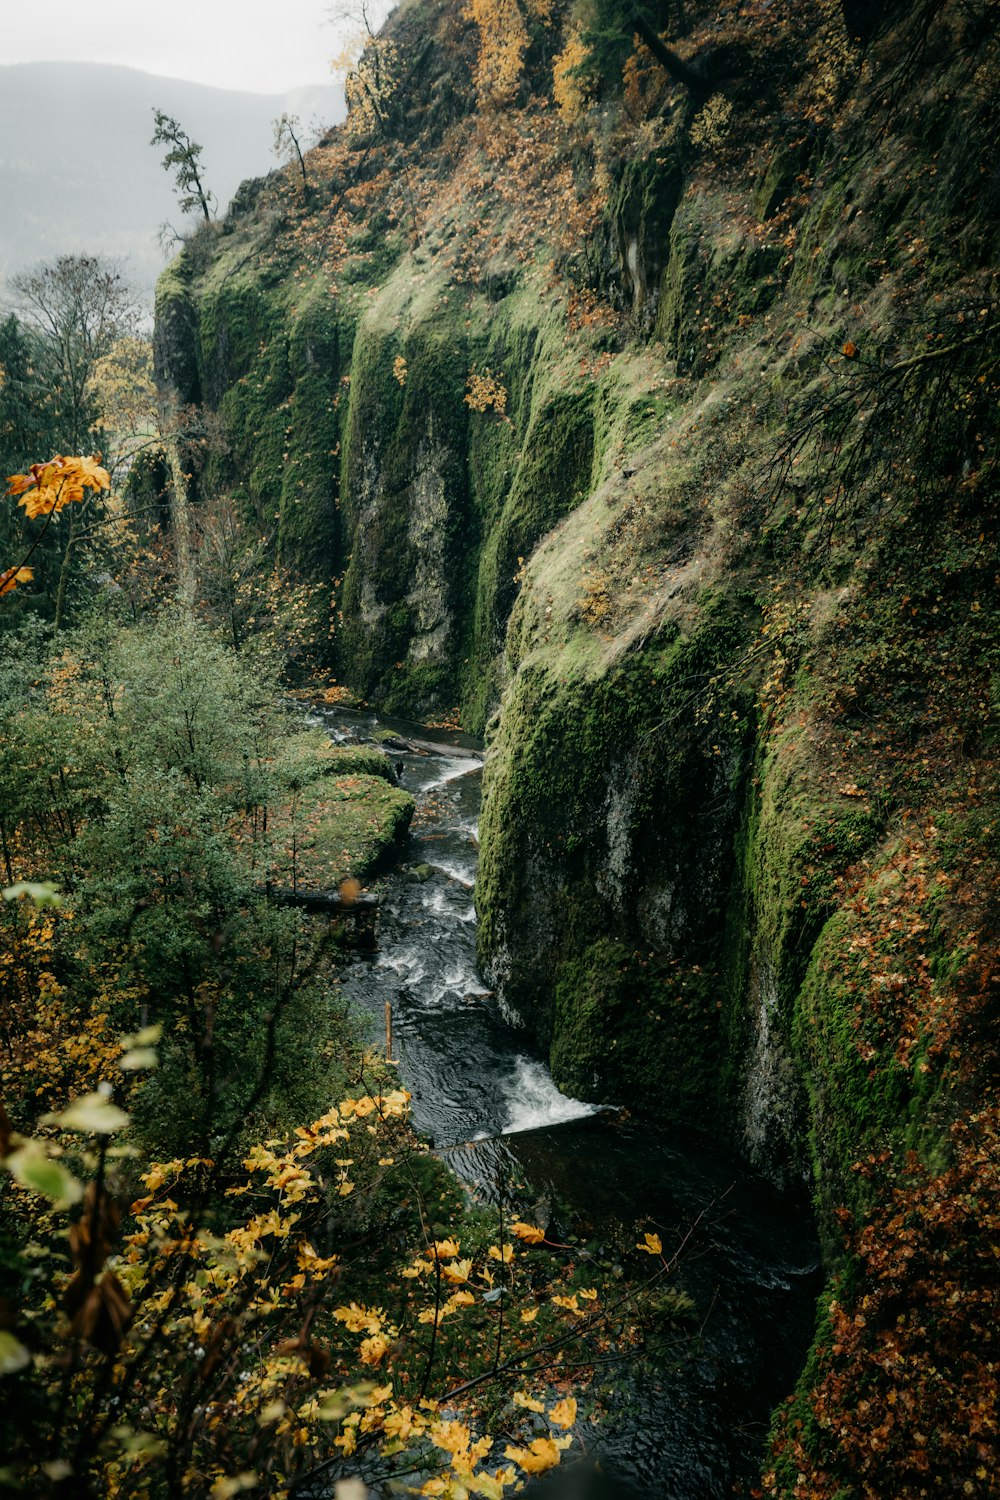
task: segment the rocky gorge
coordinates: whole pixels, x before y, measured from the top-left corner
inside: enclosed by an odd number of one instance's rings
[[[985,6],[874,6],[863,27],[850,6],[686,8],[671,33],[702,85],[632,40],[634,17],[576,61],[579,101],[549,94],[567,48],[587,30],[575,7],[528,8],[521,72],[499,102],[473,87],[484,28],[451,0],[409,0],[381,33],[398,79],[375,124],[355,116],[311,152],[312,194],[297,200],[285,178],[243,186],[223,223],[198,232],[159,281],[156,356],[165,409],[210,411],[218,440],[169,446],[134,479],[177,515],[226,497],[289,571],[323,586],[324,669],[361,699],[416,719],[451,713],[487,743],[477,900],[481,972],[544,1050],[560,1088],[714,1138],[781,1187],[809,1183],[829,1276],[810,1362],[775,1428],[763,1492],[784,1495],[994,1494],[995,1380],[988,1372],[996,1128],[997,288],[996,31]]]

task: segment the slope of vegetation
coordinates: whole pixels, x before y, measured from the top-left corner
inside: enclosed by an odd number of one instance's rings
[[[479,902],[483,967],[547,1048],[559,1082],[719,1136],[779,1182],[811,1181],[830,1279],[801,1387],[776,1419],[763,1493],[825,1497],[993,1493],[996,1428],[996,1305],[990,1272],[996,1231],[997,805],[996,407],[997,393],[997,27],[987,4],[670,6],[612,0],[496,7],[411,0],[369,46],[353,76],[349,122],[308,155],[309,195],[293,177],[245,188],[227,220],[195,237],[160,282],[156,360],[169,407],[211,415],[132,486],[136,507],[161,495],[197,536],[236,539],[213,575],[212,599],[232,603],[243,557],[275,559],[296,593],[295,624],[315,665],[383,706],[416,714],[454,710],[489,742]]]

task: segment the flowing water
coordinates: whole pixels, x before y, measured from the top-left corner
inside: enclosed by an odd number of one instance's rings
[[[609,1419],[586,1441],[593,1464],[537,1487],[551,1494],[661,1497],[665,1500],[713,1500],[749,1493],[759,1466],[770,1411],[792,1387],[808,1346],[818,1285],[816,1244],[805,1204],[780,1198],[741,1163],[694,1140],[673,1136],[562,1094],[525,1034],[510,1025],[476,971],[474,892],[482,763],[471,741],[363,713],[317,709],[317,717],[336,740],[366,740],[389,727],[418,750],[388,749],[417,805],[409,847],[384,883],[378,951],[354,958],[343,975],[344,994],[372,1017],[372,1038],[380,1037],[386,999],[392,1002],[396,1056],[403,1085],[412,1092],[413,1122],[480,1200],[543,1205],[565,1232],[608,1245],[634,1222],[657,1224],[666,1252],[685,1242],[674,1282],[695,1303],[695,1325],[604,1376],[611,1389]]]

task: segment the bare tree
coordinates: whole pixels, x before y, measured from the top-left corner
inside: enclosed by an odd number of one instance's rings
[[[296,161],[301,175],[303,198],[307,203],[311,194],[303,148],[308,149],[309,142],[306,130],[299,116],[285,112],[273,122],[274,128],[274,153],[281,160],[288,163]]]
[[[19,317],[41,334],[44,372],[63,412],[60,443],[71,451],[80,452],[85,448],[98,415],[89,390],[96,364],[107,355],[119,340],[137,333],[141,314],[135,297],[116,262],[95,255],[61,256],[57,261],[14,277],[11,282]]]
[[[39,373],[54,395],[59,415],[57,430],[60,447],[73,454],[83,453],[90,447],[101,416],[95,396],[94,377],[99,366],[122,340],[136,336],[142,315],[138,304],[117,263],[97,256],[61,256],[57,261],[11,279],[19,315],[40,334]],[[56,629],[62,624],[74,545],[81,519],[79,506],[69,507],[69,521],[60,564],[55,607]]]

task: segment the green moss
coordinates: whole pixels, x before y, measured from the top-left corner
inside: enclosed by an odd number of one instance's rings
[[[304,730],[288,738],[283,744],[279,770],[283,781],[289,786],[304,786],[330,775],[342,776],[356,774],[379,777],[391,783],[396,782],[389,756],[375,745],[334,744],[323,729]]]
[[[331,890],[349,876],[364,881],[386,865],[403,845],[414,810],[414,800],[380,775],[333,772],[296,792],[285,808],[277,811],[271,821],[276,853],[271,868],[272,882],[302,890]]]
[[[155,298],[155,329],[154,352],[158,382],[174,392],[180,404],[199,404],[202,398],[197,356],[198,336],[198,309],[191,285],[191,267],[185,255],[181,254],[165,268],[157,282]]]
[[[718,977],[698,966],[683,967],[663,954],[643,948],[634,950],[605,937],[556,967],[550,1060],[554,1078],[564,1091],[607,1102],[624,1102],[662,1117],[705,1126],[709,1102],[717,1096],[719,1038],[716,1011]]]
[[[778,246],[762,243],[735,222],[723,202],[712,191],[688,189],[672,221],[669,256],[663,276],[654,333],[677,364],[678,373],[698,377],[712,369],[726,349],[734,326],[742,319],[756,319],[771,306],[783,288],[784,251]]]
[[[503,717],[487,763],[486,795],[481,822],[483,848],[477,891],[482,962],[502,980],[506,997],[548,1046],[557,1077],[581,1092],[607,1098],[629,1092],[654,1114],[708,1126],[718,1097],[724,967],[728,964],[725,914],[751,741],[740,693],[721,696],[705,726],[690,718],[690,683],[709,681],[743,638],[741,615],[717,600],[705,599],[705,617],[690,637],[671,631],[596,676],[557,676],[550,668],[523,665],[505,702]]]
[[[309,578],[332,579],[339,569],[340,553],[337,502],[340,480],[339,447],[339,415],[340,377],[345,362],[342,355],[339,322],[330,296],[318,285],[297,314],[289,339],[288,364],[294,383],[287,412],[288,422],[284,435],[277,548],[279,559]]]
[[[639,325],[647,332],[655,319],[661,280],[670,251],[670,230],[684,188],[682,131],[676,128],[669,143],[642,157],[633,157],[624,163],[606,210],[624,284],[623,291]]]
[[[584,498],[590,487],[594,448],[592,402],[589,391],[557,393],[536,402],[523,443],[523,454],[499,517],[490,530],[480,558],[475,610],[474,645],[466,695],[470,720],[480,726],[497,695],[496,668],[506,626],[517,591],[520,566],[544,534]]]
[[[464,449],[466,358],[463,338],[449,315],[400,337],[392,327],[383,327],[378,311],[361,326],[354,346],[350,408],[344,454],[344,517],[353,550],[342,590],[345,626],[338,645],[342,674],[366,696],[413,709],[440,706],[453,672],[450,646],[465,580],[464,557],[468,533]],[[405,377],[398,377],[396,359],[404,361]],[[400,673],[413,680],[410,689],[404,688]]]
[[[753,197],[753,212],[761,223],[772,218],[794,189],[797,177],[805,171],[813,152],[813,143],[807,136],[795,142],[779,145],[772,153],[764,170],[755,187]]]

